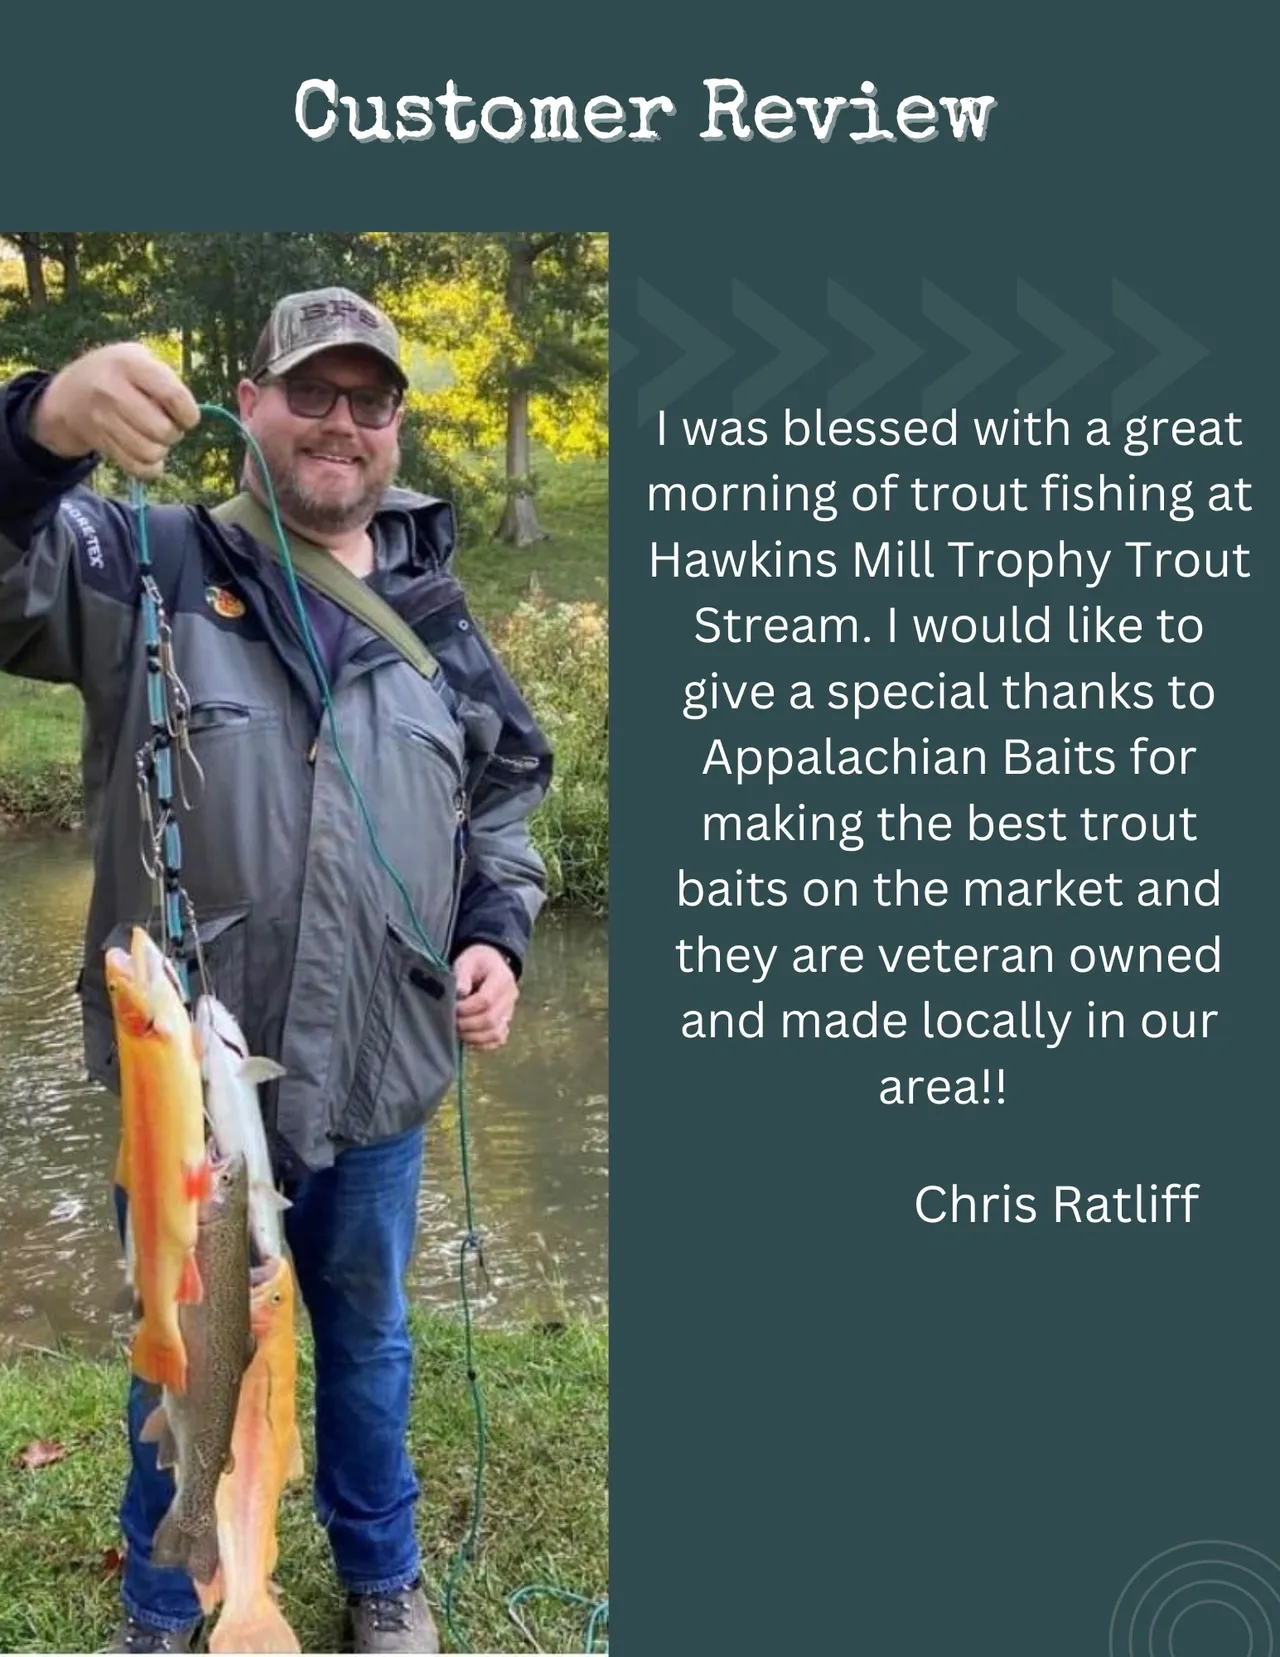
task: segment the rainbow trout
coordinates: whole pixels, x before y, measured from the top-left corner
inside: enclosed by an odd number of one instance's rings
[[[200,1208],[195,1258],[205,1290],[202,1301],[179,1307],[179,1320],[188,1358],[187,1387],[182,1394],[165,1389],[161,1402],[144,1423],[141,1438],[158,1443],[158,1465],[175,1469],[176,1495],[155,1534],[151,1556],[154,1564],[185,1569],[196,1583],[210,1583],[219,1566],[216,1499],[219,1481],[228,1463],[242,1379],[255,1349],[250,1330],[250,1289],[247,1170],[243,1154],[214,1165],[212,1195]]]
[[[205,1087],[205,1103],[218,1151],[225,1158],[243,1151],[248,1171],[250,1232],[261,1262],[281,1256],[284,1250],[280,1213],[290,1205],[275,1189],[258,1094],[258,1084],[285,1075],[283,1067],[265,1058],[250,1057],[239,1024],[224,1005],[207,993],[198,1000],[195,1011],[195,1026]]]

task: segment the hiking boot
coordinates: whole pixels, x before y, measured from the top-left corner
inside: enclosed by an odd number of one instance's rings
[[[184,1629],[167,1630],[143,1623],[130,1616],[126,1616],[117,1630],[113,1642],[105,1650],[112,1653],[120,1652],[137,1654],[190,1652],[195,1650],[202,1623],[200,1619]]]
[[[350,1621],[352,1649],[355,1653],[409,1653],[436,1654],[440,1650],[437,1629],[419,1579],[399,1589],[383,1592],[348,1596],[348,1613]]]

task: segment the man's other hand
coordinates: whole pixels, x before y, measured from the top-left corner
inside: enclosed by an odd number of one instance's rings
[[[514,974],[501,952],[492,946],[480,943],[467,946],[461,951],[453,965],[457,988],[456,1018],[458,1034],[467,1047],[479,1050],[494,1050],[505,1045],[519,990]]]
[[[200,422],[196,402],[180,378],[143,346],[135,343],[118,343],[88,352],[55,375],[36,403],[31,422],[31,435],[39,445],[66,459],[78,458],[96,452],[106,455],[130,474],[147,480],[160,476],[168,450]]]

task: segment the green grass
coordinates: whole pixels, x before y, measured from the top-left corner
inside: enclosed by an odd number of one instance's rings
[[[79,764],[81,709],[79,694],[73,687],[44,685],[0,675],[0,819],[41,820],[66,828],[79,817],[82,805]]]
[[[536,499],[540,521],[551,539],[518,550],[491,540],[492,524],[482,536],[465,537],[455,560],[455,571],[464,584],[479,620],[487,628],[506,615],[523,599],[539,593],[554,602],[607,602],[608,503],[607,461],[580,459],[554,464],[544,457],[536,472],[539,480]]]
[[[558,756],[552,795],[534,822],[534,839],[548,864],[551,900],[575,902],[602,912],[607,902],[607,591],[608,501],[607,462],[584,459],[555,464],[543,457],[539,470],[538,514],[550,538],[520,551],[472,533],[456,555],[456,567],[474,609],[548,733]],[[74,689],[33,684],[0,674],[0,820],[72,824],[83,811],[79,776],[80,702]]]
[[[444,1650],[517,1651],[525,1644],[506,1614],[507,1595],[531,1581],[549,1583],[592,1597],[607,1593],[607,1327],[599,1322],[477,1332],[477,1355],[489,1420],[484,1514],[477,1563],[465,1571],[454,1601],[454,1617],[466,1645],[455,1646],[444,1627],[440,1598],[453,1552],[468,1532],[475,1461],[474,1428],[464,1373],[461,1327],[456,1319],[435,1315],[415,1318],[417,1369],[409,1448],[423,1488],[417,1526]],[[118,1615],[120,1537],[116,1517],[127,1461],[123,1408],[126,1362],[26,1355],[0,1372],[0,1651],[92,1651],[105,1645]],[[289,1487],[281,1503],[279,1580],[283,1609],[306,1651],[339,1651],[342,1598],[333,1578],[325,1537],[313,1517],[308,1479]],[[582,1650],[582,1613],[539,1599],[524,1613],[544,1650]],[[15,1455],[34,1440],[55,1440],[67,1448],[65,1459],[33,1471],[15,1464]],[[310,1473],[314,1465],[310,1436],[311,1368],[303,1342],[298,1414]]]

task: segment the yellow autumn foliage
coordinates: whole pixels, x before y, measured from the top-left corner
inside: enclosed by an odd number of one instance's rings
[[[502,447],[506,437],[505,374],[529,361],[531,348],[521,339],[501,295],[474,275],[466,275],[447,281],[429,280],[383,298],[383,304],[403,335],[410,378],[409,405],[429,424],[433,445],[452,460]],[[602,386],[579,382],[554,398],[536,392],[530,396],[529,421],[531,439],[558,460],[607,453],[607,429]]]

